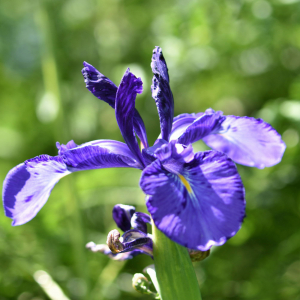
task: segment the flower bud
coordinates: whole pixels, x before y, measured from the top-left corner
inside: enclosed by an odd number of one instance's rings
[[[144,275],[140,273],[135,273],[132,279],[132,285],[134,289],[142,293],[147,293],[148,295],[147,289],[148,291],[149,287],[150,284],[148,280]]]
[[[150,283],[147,278],[142,274],[140,273],[136,273],[133,277],[132,281],[132,285],[135,290],[143,294],[151,295],[154,299],[161,299],[159,294],[150,290],[151,281]]]

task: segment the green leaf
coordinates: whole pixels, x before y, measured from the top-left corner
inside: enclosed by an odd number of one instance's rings
[[[168,238],[159,230],[155,227],[154,222],[152,228],[153,232],[154,250],[153,252],[157,279],[162,300],[182,300],[186,299],[193,300],[201,300],[201,295],[194,268],[186,248],[174,242]]]

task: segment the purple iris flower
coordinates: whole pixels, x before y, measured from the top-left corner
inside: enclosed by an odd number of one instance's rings
[[[158,110],[161,130],[161,134],[153,146],[149,148],[145,127],[142,119],[135,108],[135,100],[138,93],[142,93],[142,81],[127,69],[118,87],[111,81],[86,62],[82,71],[87,87],[94,95],[114,108],[118,125],[126,143],[110,140],[99,140],[86,143],[79,146],[72,141],[65,145],[56,144],[59,150],[57,156],[42,155],[24,162],[11,170],[4,181],[3,194],[3,201],[6,215],[13,219],[13,225],[21,225],[32,219],[46,202],[52,189],[59,179],[73,172],[91,169],[118,167],[128,167],[142,169],[140,185],[146,195],[146,205],[156,226],[166,235],[174,241],[191,249],[206,251],[213,245],[222,245],[239,230],[245,214],[245,196],[243,184],[234,162],[260,168],[277,164],[281,159],[286,147],[277,131],[262,120],[247,117],[223,116],[222,112],[216,112],[211,109],[199,114],[183,114],[173,118],[174,110],[173,96],[169,84],[168,69],[160,48],[156,47],[153,52],[151,67],[154,75],[152,85],[152,94]],[[194,153],[191,144],[201,139],[214,150]],[[143,151],[139,149],[137,136],[143,145]]]
[[[153,258],[153,246],[151,234],[147,233],[147,223],[151,223],[151,219],[149,215],[144,213],[135,211],[135,207],[121,204],[114,205],[112,216],[117,225],[124,233],[121,237],[120,234],[117,230],[112,230],[108,235],[107,244],[95,244],[94,242],[90,242],[85,246],[93,252],[100,252],[115,260],[125,260],[130,259],[139,254],[146,254]]]

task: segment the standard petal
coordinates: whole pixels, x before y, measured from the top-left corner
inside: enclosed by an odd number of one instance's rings
[[[64,177],[70,173],[62,159],[59,156],[53,157],[46,155],[41,155],[25,162],[12,169],[7,175],[3,185],[3,200],[6,216],[7,216],[13,219],[12,225],[21,225],[31,220],[38,212],[46,202],[49,197],[51,191],[60,178]]]
[[[168,69],[160,47],[156,47],[153,51],[152,61],[151,66],[153,74],[154,74],[151,87],[153,100],[155,100],[158,111],[160,123],[161,131],[161,138],[168,141],[172,127],[172,125],[174,114],[174,102],[172,93],[169,84],[169,80]]]
[[[146,204],[156,226],[172,240],[186,247],[203,251],[207,250],[213,245],[222,245],[239,230],[245,214],[245,209],[244,190],[242,182],[235,165],[227,156],[219,152],[214,151],[198,152],[192,161],[184,165],[184,169],[178,175],[167,171],[158,159],[150,165],[143,171],[140,183],[142,189],[148,195]]]
[[[69,150],[63,152],[62,158],[70,171],[72,172],[84,170],[107,168],[119,167],[123,167],[142,168],[127,146],[126,144],[117,141],[107,140],[99,140],[90,142]]]
[[[138,111],[135,109],[134,113],[133,124],[134,130],[143,145],[144,148],[146,148],[149,146],[147,138],[146,129],[143,121]]]
[[[113,218],[118,227],[124,232],[131,229],[131,219],[132,217],[135,212],[135,207],[128,205],[118,204],[114,206],[112,213]]]
[[[83,74],[87,89],[95,96],[99,99],[106,102],[107,103],[113,108],[115,108],[115,100],[117,91],[117,87],[112,81],[102,74],[95,68],[91,65],[86,62],[83,63],[84,67],[82,70],[82,74]]]
[[[141,231],[145,233],[147,233],[147,223],[151,223],[151,219],[149,215],[145,213],[139,212],[135,212],[137,213],[134,213],[131,219],[131,227],[133,227],[133,229],[136,229]]]
[[[226,116],[225,120],[222,124],[222,128],[214,134],[207,136],[203,139],[206,144],[213,149],[226,153],[228,156],[236,162],[247,166],[251,166],[259,168],[270,167],[280,162],[286,147],[277,131],[270,125],[262,120],[249,117]]]
[[[91,65],[85,62],[83,62],[84,68],[81,70],[85,80],[86,86],[91,93],[99,99],[109,104],[113,108],[115,109],[115,100],[118,87],[109,79],[102,74],[95,68]],[[137,135],[145,148],[148,147],[148,143],[147,138],[145,126],[143,121],[137,110],[135,108],[133,122],[134,129]]]
[[[116,112],[116,117],[120,130],[125,141],[129,148],[135,156],[139,163],[144,167],[145,165],[134,133],[133,126],[133,120],[135,109],[135,101],[137,93],[142,93],[143,88],[141,79],[138,78],[127,69],[122,79],[117,92],[115,108]]]

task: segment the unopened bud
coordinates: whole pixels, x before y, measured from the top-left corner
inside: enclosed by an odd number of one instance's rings
[[[136,273],[133,277],[132,281],[132,285],[135,290],[143,294],[151,295],[152,297],[156,299],[160,299],[160,298],[159,294],[152,291],[150,289],[151,282],[149,282],[147,278],[142,274],[140,273]]]
[[[133,288],[140,292],[145,293],[146,291],[146,294],[149,287],[150,284],[147,278],[142,274],[140,273],[135,273],[132,279],[132,284]]]

